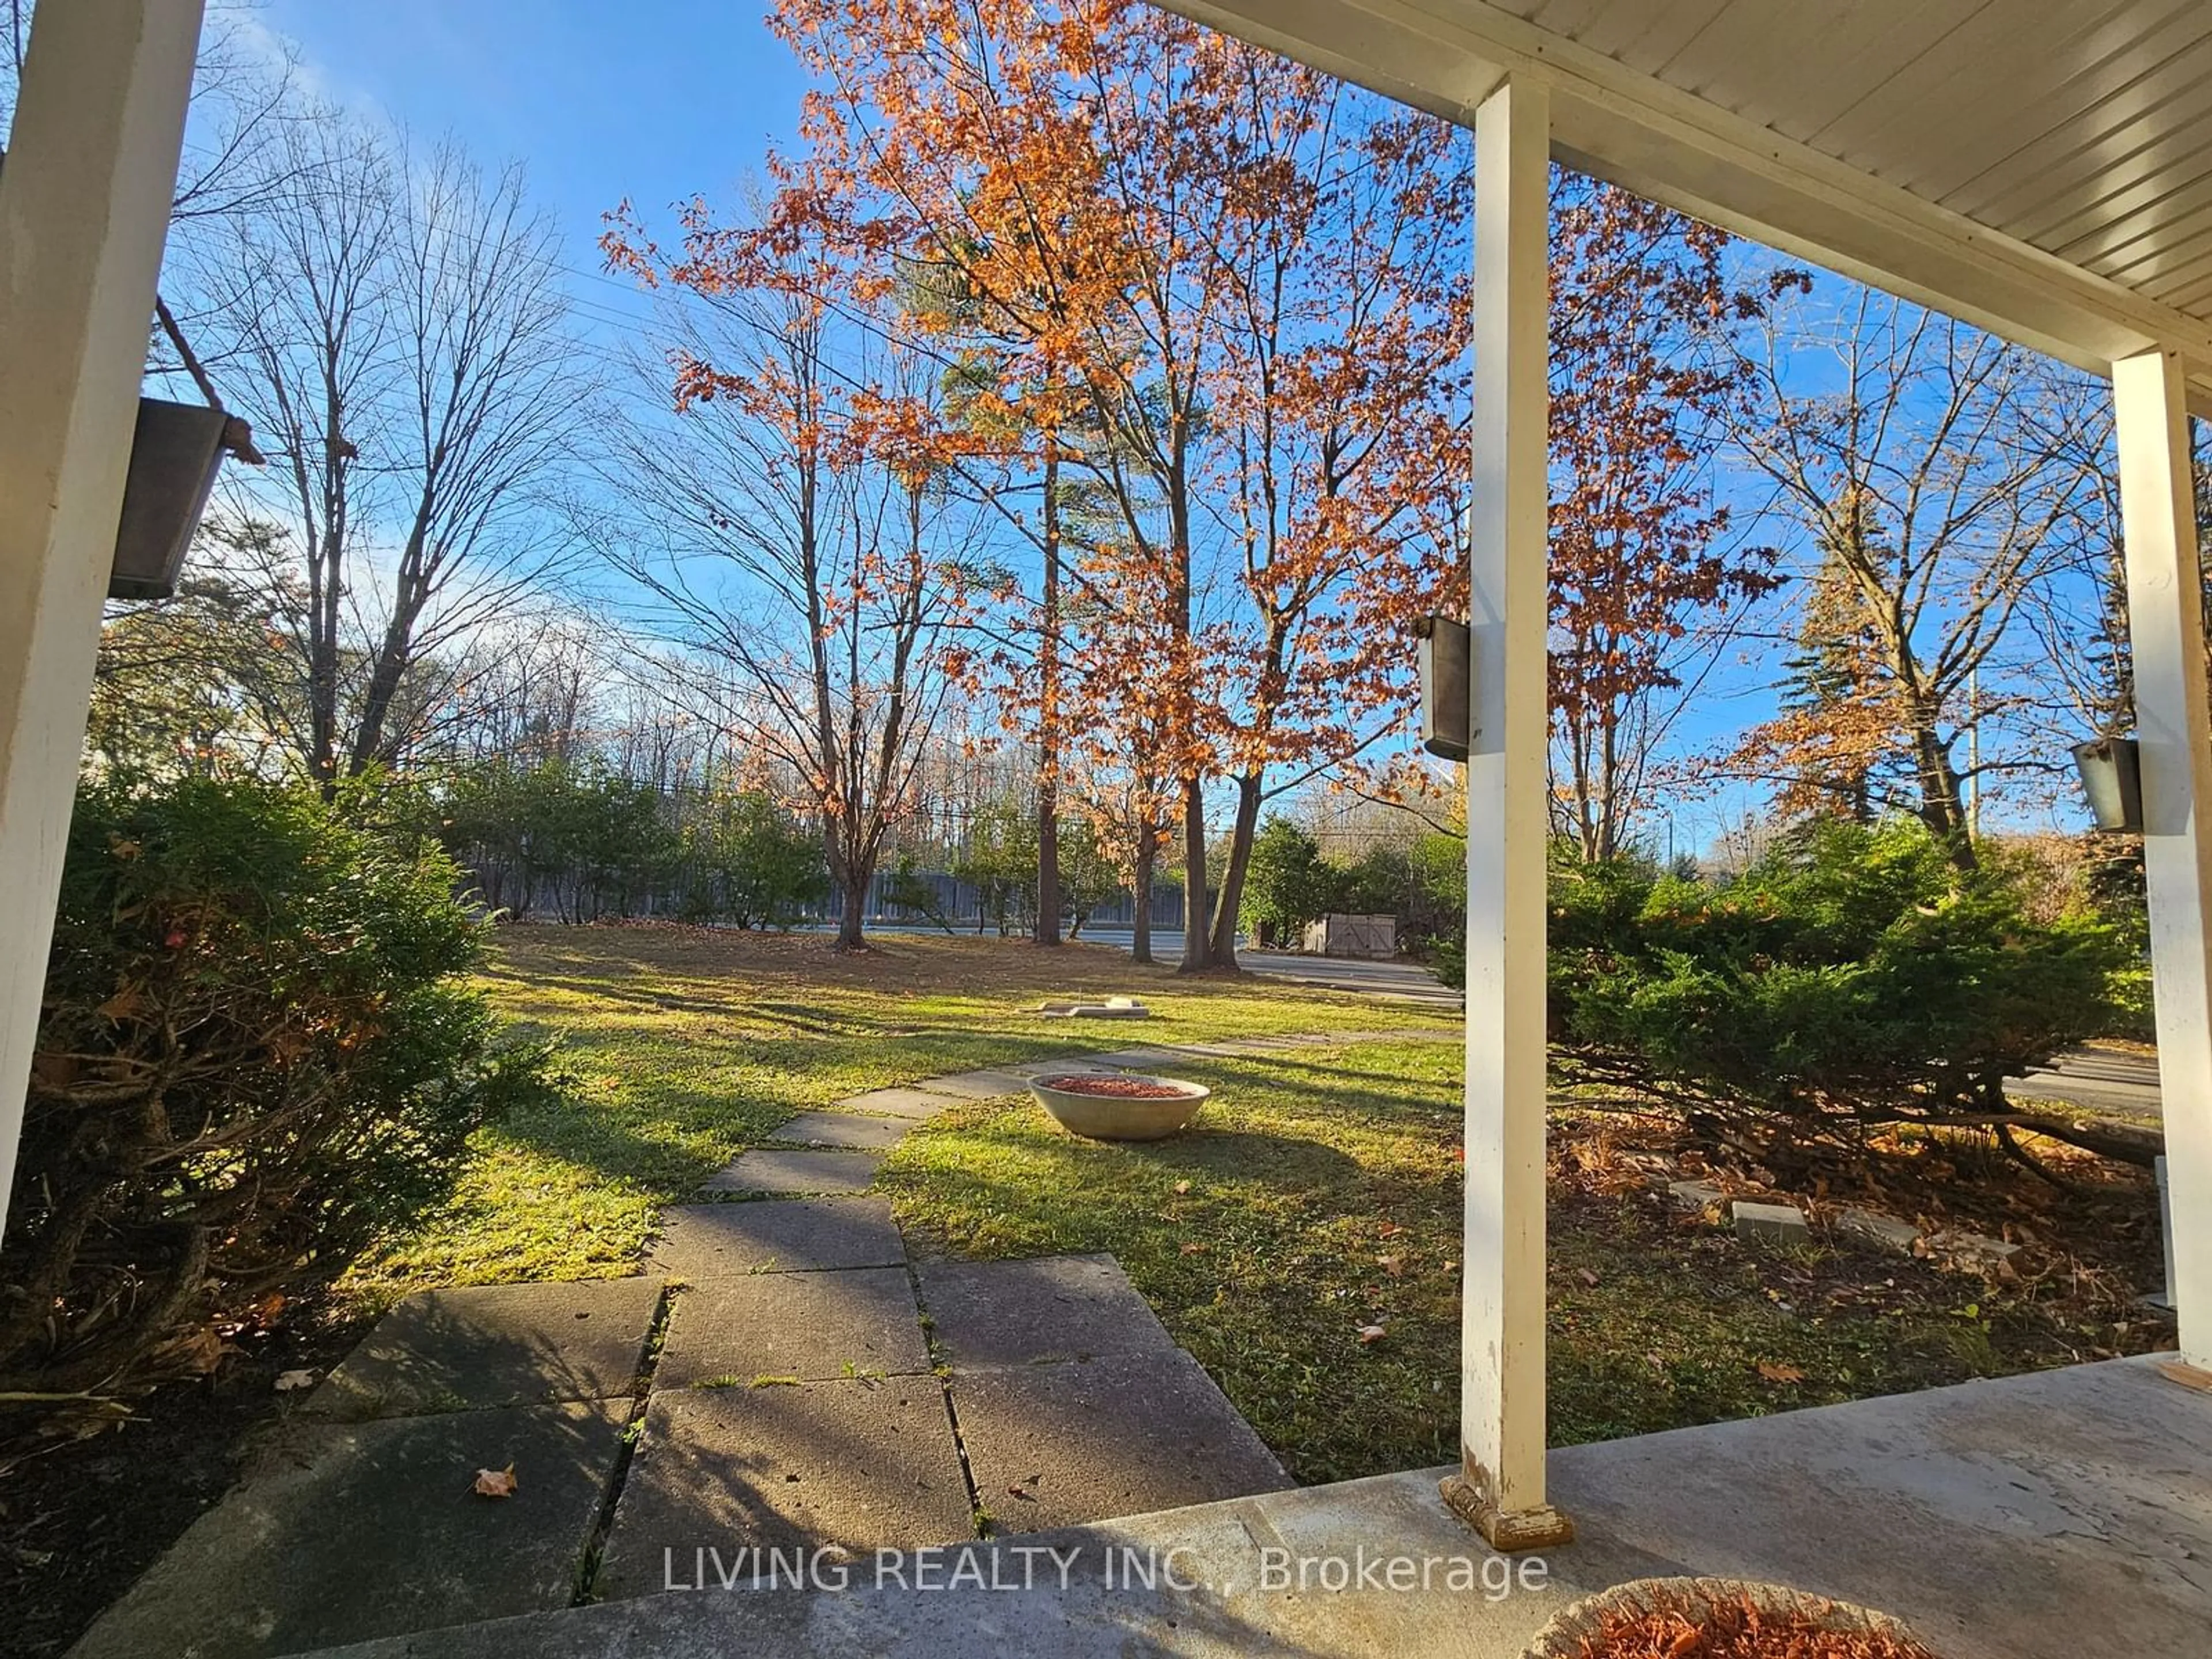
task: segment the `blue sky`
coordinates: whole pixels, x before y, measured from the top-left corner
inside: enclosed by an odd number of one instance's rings
[[[764,24],[765,0],[652,0],[615,14],[600,0],[385,0],[374,6],[319,0],[266,0],[258,21],[296,45],[310,85],[325,98],[400,125],[423,140],[451,133],[483,162],[524,161],[533,195],[556,216],[577,313],[608,343],[651,309],[630,280],[605,276],[596,244],[605,213],[629,198],[653,224],[666,227],[671,205],[700,193],[726,204],[774,146],[793,140],[805,82],[789,51]],[[1765,674],[1736,666],[1715,677],[1712,702],[1691,723],[1700,733],[1734,726],[1748,716],[1738,697],[1759,701]],[[1732,791],[1683,811],[1676,832],[1681,846],[1702,845],[1745,811],[1759,791]]]
[[[604,214],[628,198],[653,225],[666,228],[672,204],[700,194],[726,206],[774,146],[793,141],[805,82],[790,53],[763,21],[767,0],[651,0],[617,11],[600,0],[381,0],[375,5],[318,0],[265,0],[252,14],[255,24],[295,44],[309,85],[326,99],[397,123],[424,142],[450,134],[483,162],[523,161],[533,196],[556,217],[576,312],[607,345],[647,319],[651,305],[629,280],[605,276],[596,245]],[[1762,715],[1771,705],[1773,653],[1749,642],[1717,672],[1683,736],[1706,742]],[[1676,823],[1679,844],[1704,844],[1764,793],[1738,787],[1686,806]]]
[[[667,205],[700,193],[726,200],[742,177],[758,169],[771,142],[787,142],[796,129],[805,82],[787,49],[766,29],[761,0],[653,0],[617,9],[599,0],[380,0],[374,5],[316,0],[269,0],[258,21],[298,46],[312,82],[326,98],[383,114],[426,140],[450,132],[482,161],[526,162],[533,193],[558,219],[576,298],[591,311],[642,312],[628,283],[602,280],[596,244],[603,215],[628,196],[652,219],[665,222]]]

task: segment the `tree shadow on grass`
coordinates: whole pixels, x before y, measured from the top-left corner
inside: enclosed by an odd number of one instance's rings
[[[1179,1232],[1169,1212],[1181,1187],[1214,1190],[1259,1182],[1284,1193],[1342,1195],[1364,1184],[1364,1172],[1353,1157],[1319,1139],[1267,1131],[1201,1127],[1157,1142],[1106,1143],[1085,1140],[1035,1123],[1025,1108],[1015,1106],[991,1122],[954,1129],[957,1144],[942,1157],[925,1141],[910,1141],[915,1162],[895,1155],[878,1177],[901,1213],[955,1254],[998,1257],[1063,1253],[1172,1250]]]
[[[1455,1101],[1437,1094],[1437,1081],[1383,1060],[1362,1063],[1305,1059],[1273,1053],[1250,1060],[1218,1060],[1164,1068],[1173,1075],[1209,1084],[1226,1103],[1234,1103],[1240,1094],[1269,1109],[1304,1115],[1352,1111],[1370,1118],[1425,1123],[1455,1114]],[[1447,1092],[1455,1087],[1455,1074],[1440,1080]]]

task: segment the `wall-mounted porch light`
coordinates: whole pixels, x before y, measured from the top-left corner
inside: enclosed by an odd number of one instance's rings
[[[232,447],[233,417],[220,408],[141,398],[107,591],[110,599],[150,599],[173,596],[186,550],[200,521],[225,455]]]
[[[2105,737],[2075,746],[2072,751],[2097,830],[2103,833],[2142,833],[2143,820],[2139,745],[2136,739]]]
[[[1419,641],[1418,659],[1422,709],[1420,740],[1429,753],[1448,760],[1465,762],[1469,757],[1471,740],[1471,643],[1468,624],[1440,616],[1431,616],[1416,622],[1414,631]]]

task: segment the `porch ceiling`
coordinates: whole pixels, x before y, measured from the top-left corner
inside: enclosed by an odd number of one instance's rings
[[[2182,349],[2195,369],[2199,412],[2212,411],[2212,5],[2189,0],[1168,0],[1176,9],[1460,121],[1509,73],[1536,73],[1553,86],[1554,153],[1561,161],[2095,369],[2155,345]]]

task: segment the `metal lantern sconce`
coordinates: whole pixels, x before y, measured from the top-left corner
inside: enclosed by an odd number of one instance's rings
[[[2139,744],[2132,738],[2105,737],[2075,746],[2072,752],[2098,832],[2139,834],[2144,830]]]
[[[231,429],[237,422],[222,408],[141,398],[107,591],[110,599],[142,600],[172,597],[187,550],[203,515],[225,455],[238,446]]]
[[[1424,749],[1440,758],[1464,763],[1469,757],[1473,733],[1471,729],[1472,662],[1470,630],[1467,623],[1441,616],[1430,616],[1415,624],[1421,701],[1421,738]]]

